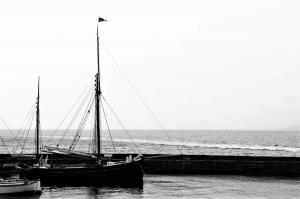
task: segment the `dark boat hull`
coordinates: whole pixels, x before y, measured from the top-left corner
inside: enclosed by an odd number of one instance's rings
[[[120,164],[116,165],[96,167],[90,167],[68,168],[33,168],[29,170],[25,173],[25,177],[32,179],[40,179],[43,186],[44,185],[61,185],[65,184],[82,185],[107,185],[111,184],[112,185],[117,184],[132,185],[139,184],[143,183],[143,170],[142,168],[143,160],[133,161],[134,162]]]

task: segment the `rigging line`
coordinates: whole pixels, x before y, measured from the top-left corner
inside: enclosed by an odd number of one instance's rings
[[[24,133],[25,135],[26,130],[29,126],[30,122],[30,118],[33,117],[34,113],[35,115],[35,111],[34,106],[30,111],[27,118],[27,121],[25,121],[26,125],[25,123],[24,129],[22,129],[22,130],[21,134],[22,133],[19,139],[23,139]],[[15,154],[18,149],[20,145],[21,148],[22,146],[22,144],[21,144],[17,145],[17,146],[14,152]],[[35,103],[34,104],[35,106]]]
[[[35,109],[34,108],[30,110],[32,111],[29,113],[29,115],[26,125],[25,124],[24,129],[21,130],[23,130],[21,136],[22,139],[24,135],[24,134],[26,131],[26,130],[30,123],[30,119],[32,116],[32,114],[35,114]]]
[[[58,145],[57,143],[57,148],[60,145],[64,138],[64,137],[69,131],[72,125],[82,109],[86,101],[90,95],[93,96],[91,95],[93,88],[92,90],[92,86],[88,92],[79,106],[70,122],[64,132],[60,139]]]
[[[30,123],[30,118],[35,114],[35,110],[36,109],[32,108],[29,113],[29,115],[27,119],[28,119],[26,122],[25,127],[24,125],[24,129],[22,129],[22,135],[21,133],[20,139],[22,139],[26,131],[26,130]],[[22,147],[22,144],[21,144],[17,145],[14,151],[15,154],[18,149],[20,147],[18,146]]]
[[[24,143],[21,150],[21,155],[23,151],[27,142],[28,135],[31,128],[31,127],[35,114],[34,110],[30,117],[28,123],[29,127],[28,125],[28,128]],[[26,130],[27,129],[23,130],[26,131]],[[16,151],[15,149],[15,151],[14,154]]]
[[[85,109],[83,116],[84,114],[84,116],[80,123],[79,128],[82,128],[80,129],[84,128],[85,124],[87,118],[90,113],[91,108],[93,107],[93,103],[95,99],[94,95],[91,95],[91,96],[87,105],[86,110]]]
[[[17,138],[6,122],[2,116],[0,116],[0,118],[7,128],[12,135],[14,140],[20,145],[22,144],[17,140]]]
[[[106,124],[109,134],[113,148],[115,153],[117,152],[116,149],[115,144],[113,140],[111,130],[109,126],[109,124],[107,118],[107,113],[105,112],[103,104],[101,102],[101,104],[103,111],[104,116]]]
[[[69,148],[69,151],[74,149],[79,140],[81,136],[82,131],[85,126],[87,120],[90,113],[90,111],[93,105],[94,99],[95,99],[93,95],[91,95],[91,98],[90,98],[87,106],[85,111],[84,112],[82,120],[81,120],[78,128],[75,135]]]
[[[5,143],[4,139],[0,136],[1,141],[5,149],[7,150],[8,154],[10,154],[10,151]]]
[[[114,143],[111,133],[109,125],[107,120],[107,116],[105,111],[104,108],[103,103],[101,103],[102,99],[101,101],[101,97],[100,100],[100,104],[103,111],[103,113],[105,120],[106,124],[110,137],[113,148],[115,153],[116,153],[116,149]]]
[[[90,85],[90,87],[88,91],[86,93],[84,97],[77,108],[66,130],[67,132],[68,130],[73,123],[74,121],[75,120],[82,109],[86,102],[89,97],[92,96],[91,94],[93,90],[93,85]]]
[[[50,137],[49,137],[45,143],[45,144],[50,142],[50,140],[51,142],[56,133],[67,118],[70,114],[76,105],[82,97],[89,87],[93,86],[93,79],[91,79],[88,84],[83,90],[79,96],[77,98],[75,102],[69,110],[62,121],[60,122],[58,126],[53,132]]]
[[[82,108],[86,101],[88,97],[92,92],[93,88],[92,90],[92,86],[86,95],[76,111],[75,114],[71,120],[69,124],[65,130],[58,143],[56,147],[57,149],[63,140],[64,138],[64,137],[68,132],[74,122]]]
[[[35,100],[31,107],[27,113],[27,114],[18,132],[16,136],[18,138],[21,132],[23,132],[23,127],[27,120],[29,116],[32,111],[32,110],[34,107],[36,103],[36,102]]]
[[[32,125],[35,114],[33,114],[31,120],[30,125],[28,129],[27,133],[23,146],[22,151],[21,149],[21,154],[22,154],[24,149],[27,142],[28,136],[31,128],[31,124]]]
[[[108,107],[116,118],[121,126],[122,126],[123,129],[126,133],[132,142],[135,146],[139,153],[141,154],[141,152],[138,147],[137,145],[132,138],[129,133],[126,129],[125,127],[116,114],[113,110],[111,106],[109,105],[107,101],[104,97],[103,95],[100,95],[104,101],[107,105]]]
[[[31,116],[31,114],[33,114],[35,109],[34,108],[36,104],[35,100],[34,102],[26,116],[26,117],[21,126],[21,127],[18,132],[16,136],[17,139],[22,139],[27,127],[29,124],[30,120],[28,120]],[[14,152],[15,153],[19,146],[23,147],[22,146],[20,143],[15,149]],[[26,124],[25,126],[23,125]]]
[[[167,131],[164,127],[160,121],[153,112],[150,108],[150,107],[142,97],[141,95],[134,85],[130,80],[125,73],[121,68],[119,64],[114,57],[103,41],[100,38],[102,45],[106,51],[113,61],[115,65],[121,73],[131,87],[133,89],[137,96],[146,108],[152,117],[159,126],[161,129],[166,135],[171,142],[173,142],[173,141],[169,135]],[[180,154],[182,152],[177,148],[177,150]]]
[[[91,106],[89,110],[87,112],[84,118],[76,136],[74,137],[73,142],[70,147],[69,150],[70,152],[70,150],[74,150],[79,141],[80,138],[83,130],[85,126],[87,121],[90,114],[90,111],[93,105],[92,103]]]

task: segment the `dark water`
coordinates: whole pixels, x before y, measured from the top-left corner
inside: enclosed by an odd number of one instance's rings
[[[171,176],[145,175],[143,187],[124,188],[120,187],[45,187],[41,196],[15,197],[3,197],[13,199],[17,198],[64,199],[117,198],[153,198],[157,199],[162,198],[300,198],[300,179],[289,179],[257,177],[227,176]],[[165,132],[150,130],[137,130],[129,131],[131,138],[120,131],[112,131],[112,136],[114,140],[114,145],[117,153],[125,153],[140,152],[144,153],[199,154],[230,155],[267,156],[296,156],[300,157],[300,132],[290,131],[171,131]],[[16,142],[8,131],[1,131],[1,135],[7,146],[0,145],[3,153],[7,152],[7,148],[12,153],[16,147]],[[43,142],[53,146],[57,144],[64,131],[60,131],[53,135],[51,130],[43,131]],[[86,130],[75,148],[86,151],[93,150],[90,146],[91,131]],[[110,137],[107,132],[103,132],[102,137],[103,138],[102,147],[104,153],[114,153],[114,148],[110,141]],[[22,147],[17,147],[16,153],[19,152],[24,148],[23,152],[34,152],[32,131],[27,140],[27,144]],[[67,133],[60,146],[67,148],[70,144],[75,131],[72,131]],[[19,143],[23,143],[24,139],[19,139]],[[131,139],[136,143],[132,144]]]
[[[157,199],[170,198],[209,198],[213,199],[240,198],[244,199],[249,198],[271,198],[276,199],[283,198],[300,198],[300,180],[294,179],[265,178],[234,176],[170,176],[166,175],[162,176],[154,175],[146,175],[144,178],[144,183],[143,187],[132,188],[112,187],[65,187],[55,188],[45,187],[41,196],[15,197],[8,197],[8,199],[24,198],[29,199],[37,198],[44,199],[49,199],[53,198],[58,199],[85,199],[108,198],[124,199],[129,198],[153,198]]]

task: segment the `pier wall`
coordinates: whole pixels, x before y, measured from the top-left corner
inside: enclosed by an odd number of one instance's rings
[[[186,174],[193,175],[191,174],[204,175],[237,175],[260,176],[277,176],[300,177],[300,157],[289,157],[241,156],[228,156],[206,155],[181,155],[159,154],[144,154],[144,170],[146,174]],[[69,164],[89,162],[93,161],[90,157],[80,157],[65,155],[57,155],[49,154],[48,157],[50,161],[56,164]],[[13,156],[0,154],[0,167],[7,164],[18,163],[29,164],[34,161],[34,155],[20,156]],[[129,154],[114,154],[111,156],[105,156],[104,158],[116,160],[124,160]],[[138,154],[132,154],[133,157]]]
[[[144,167],[145,173],[154,174],[190,174],[213,175],[238,175],[261,176],[279,176],[300,177],[300,157],[264,157],[242,156],[216,156],[194,155],[162,156],[164,155],[150,156],[145,155],[145,163]]]

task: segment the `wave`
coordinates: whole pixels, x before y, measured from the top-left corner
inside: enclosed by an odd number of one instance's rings
[[[232,144],[228,144],[206,143],[186,142],[172,141],[174,142],[168,141],[155,140],[139,139],[138,139],[116,138],[115,137],[114,142],[118,142],[129,143],[133,142],[141,144],[163,145],[170,146],[174,146],[195,147],[203,148],[222,149],[233,149],[256,150],[277,151],[282,151],[291,152],[295,153],[300,152],[300,148],[296,147],[280,146],[274,146],[254,145]],[[85,141],[89,141],[91,139],[87,137],[81,137],[81,140]],[[110,138],[106,137],[102,137],[103,141],[110,141]],[[71,137],[66,137],[65,140],[71,140],[74,138],[70,136]],[[55,140],[61,136],[53,136],[52,139]]]
[[[155,140],[135,139],[114,139],[115,142],[124,142],[128,143],[134,141],[132,142],[143,144],[163,145],[174,146],[198,147],[203,148],[227,149],[238,149],[257,150],[278,151],[285,151],[292,152],[297,153],[295,152],[300,152],[300,148],[295,147],[275,146],[252,145],[231,144],[208,144],[204,143],[186,142],[179,142],[159,141]]]

